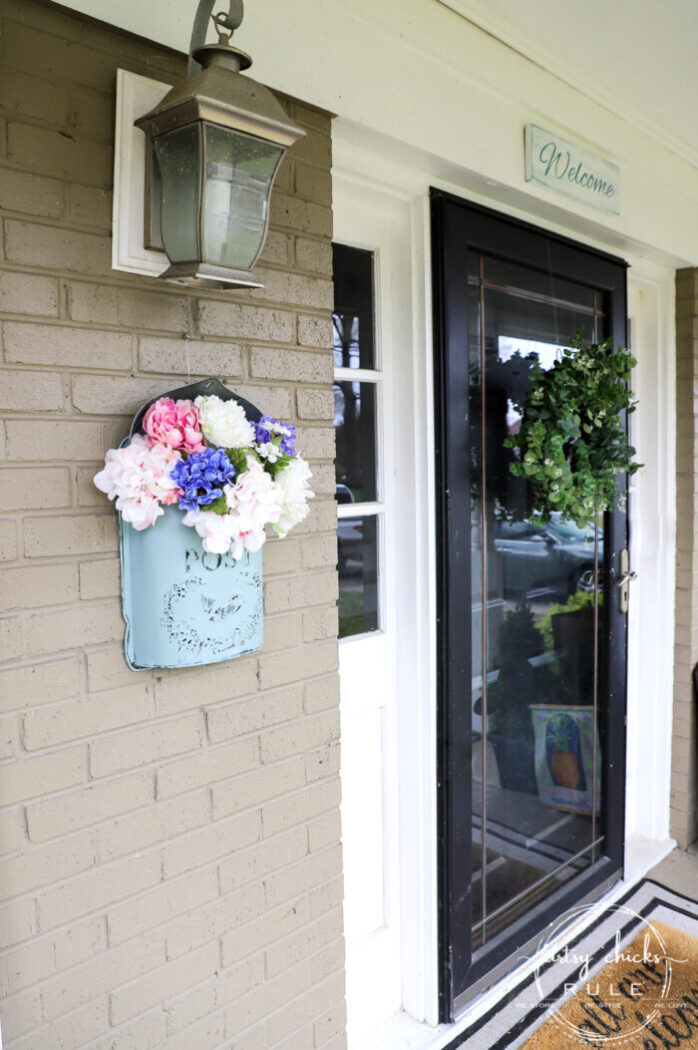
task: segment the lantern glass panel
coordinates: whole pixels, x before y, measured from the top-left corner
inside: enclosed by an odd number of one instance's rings
[[[162,188],[161,229],[165,250],[171,262],[185,262],[199,259],[198,227],[199,201],[200,153],[199,124],[194,123],[156,137],[153,141],[154,154],[160,170]]]
[[[276,169],[285,151],[282,147],[217,125],[205,123],[205,180],[202,223],[203,243],[203,259],[207,262],[248,271],[255,262],[263,243],[268,214],[268,200]]]

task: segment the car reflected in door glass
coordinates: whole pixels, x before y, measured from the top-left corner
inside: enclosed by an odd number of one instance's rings
[[[503,592],[506,597],[527,598],[548,595],[563,599],[580,590],[591,592],[594,586],[595,542],[593,524],[582,530],[570,521],[552,521],[544,526],[525,521],[514,522],[496,521],[495,526],[494,548],[500,559]],[[603,564],[603,532],[599,531],[598,563]]]

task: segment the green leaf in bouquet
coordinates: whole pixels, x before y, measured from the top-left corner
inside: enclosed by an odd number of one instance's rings
[[[226,514],[229,510],[225,495],[221,495],[217,499],[207,506],[202,508],[204,510],[211,511],[221,516]]]
[[[237,475],[241,474],[247,471],[248,467],[247,461],[248,449],[238,448],[236,449],[226,449],[225,451],[235,470]]]
[[[268,474],[270,474],[273,479],[286,467],[291,460],[292,457],[282,454],[273,462],[267,460],[265,463],[265,469]]]

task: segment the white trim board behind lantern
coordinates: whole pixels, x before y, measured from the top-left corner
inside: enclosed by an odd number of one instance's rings
[[[167,269],[169,262],[164,252],[145,248],[145,177],[146,137],[142,130],[134,126],[134,121],[155,106],[170,89],[170,85],[118,68],[117,73],[112,231],[112,269],[156,277]]]

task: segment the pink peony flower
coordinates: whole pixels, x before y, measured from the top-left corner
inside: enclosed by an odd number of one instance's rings
[[[186,400],[175,401],[162,397],[149,407],[144,417],[143,428],[151,442],[156,442],[187,453],[199,452],[204,446],[198,410],[192,401]]]
[[[198,410],[190,400],[181,400],[176,403],[177,423],[183,435],[184,441],[183,452],[192,453],[201,451],[204,447],[204,442]]]
[[[148,440],[140,435],[134,435],[129,445],[122,448],[109,450],[106,455],[104,469],[95,476],[94,484],[111,499],[116,499],[116,506],[123,518],[139,531],[151,526],[164,513],[163,506],[177,501],[178,487],[170,476],[174,464],[182,459],[180,452],[161,444],[150,444]]]

